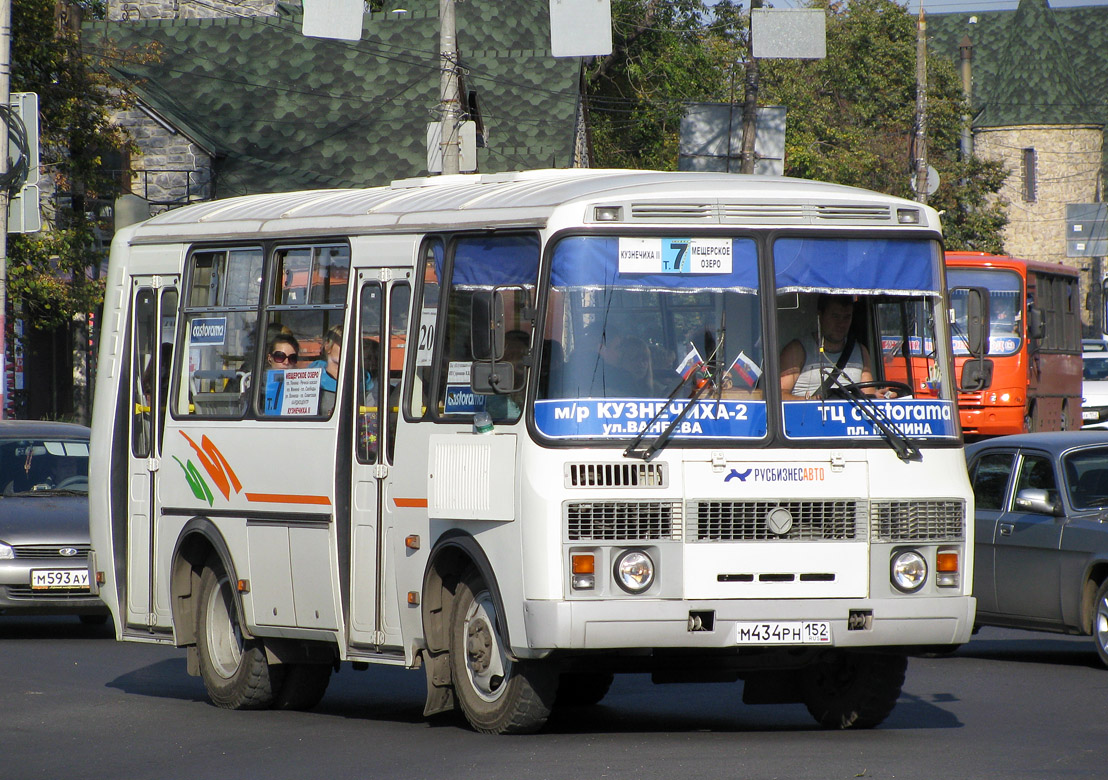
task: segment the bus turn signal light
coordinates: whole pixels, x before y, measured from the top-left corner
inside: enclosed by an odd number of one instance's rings
[[[956,587],[960,584],[959,571],[959,554],[957,550],[941,549],[936,553],[936,584],[940,587]]]
[[[592,590],[595,586],[595,556],[591,553],[572,553],[571,558],[572,586],[574,590]]]

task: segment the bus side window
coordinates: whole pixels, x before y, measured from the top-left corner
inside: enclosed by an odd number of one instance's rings
[[[349,279],[350,249],[345,245],[284,246],[276,249],[273,256],[273,289],[266,304],[263,355],[257,362],[256,391],[258,413],[265,416],[328,418],[337,404],[340,383],[341,356],[346,354],[343,328]]]
[[[175,406],[178,415],[241,417],[245,411],[251,369],[255,354],[254,340],[261,286],[263,254],[259,247],[196,251],[189,260],[189,279],[184,311],[185,327],[185,358],[182,362],[182,380]]]

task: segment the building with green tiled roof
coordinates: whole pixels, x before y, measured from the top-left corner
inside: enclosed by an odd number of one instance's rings
[[[141,153],[131,161],[134,193],[165,205],[260,192],[377,185],[427,173],[427,126],[439,117],[440,77],[437,2],[405,2],[406,11],[365,13],[360,41],[344,41],[303,37],[300,5],[173,0],[111,1],[108,21],[84,25],[84,43],[89,50],[106,56],[111,71],[137,96],[138,106],[117,118],[131,132]],[[487,172],[574,165],[579,100],[579,61],[550,57],[547,4],[521,0],[473,0],[457,5],[459,60],[463,70],[463,99],[478,122],[478,171]]]
[[[1108,119],[1108,60],[1103,56],[1108,44],[1108,6],[1051,9],[1048,0],[1022,0],[1016,10],[927,15],[929,48],[959,61],[968,43],[971,56],[972,86],[972,131],[975,154],[983,158],[1004,160],[1011,173],[1000,194],[1009,202],[1009,221],[1004,238],[1007,252],[1030,259],[1067,263],[1086,270],[1082,280],[1086,290],[1100,282],[1099,263],[1086,258],[1067,258],[1066,205],[1102,201],[1104,174],[1108,169],[1104,134]]]

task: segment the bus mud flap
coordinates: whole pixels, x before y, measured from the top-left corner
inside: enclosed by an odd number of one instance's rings
[[[452,681],[449,652],[443,651],[437,653],[425,649],[422,653],[424,662],[427,685],[427,695],[424,712],[424,717],[455,710],[455,699]]]

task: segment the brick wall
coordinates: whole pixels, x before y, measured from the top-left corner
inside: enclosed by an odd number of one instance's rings
[[[1032,260],[1065,264],[1082,270],[1082,319],[1087,326],[1091,323],[1091,314],[1084,306],[1091,279],[1092,267],[1091,258],[1067,258],[1066,253],[1066,204],[1089,203],[1098,200],[1104,128],[1097,126],[1036,126],[978,129],[974,136],[975,153],[981,158],[1001,160],[1009,170],[1009,175],[999,194],[1008,204],[1009,222],[1004,231],[1005,250],[1008,254]],[[1035,185],[1034,200],[1028,200],[1025,193],[1024,149],[1035,149]]]
[[[114,122],[128,132],[140,151],[132,156],[132,193],[162,206],[181,204],[212,198],[212,162],[207,153],[184,135],[172,131],[143,111],[135,109],[115,114]]]

